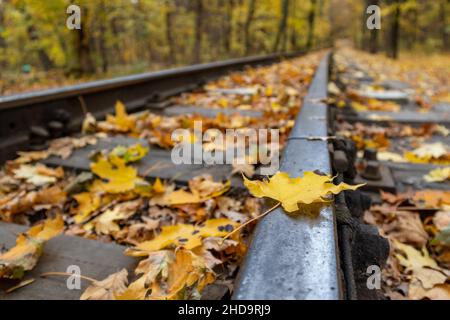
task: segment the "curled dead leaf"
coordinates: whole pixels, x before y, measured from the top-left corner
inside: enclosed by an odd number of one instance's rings
[[[122,269],[122,270],[116,273],[112,274],[103,280],[94,282],[87,288],[81,296],[79,300],[115,300],[117,296],[119,296],[126,290],[128,282],[128,272],[126,269]]]
[[[54,219],[50,220],[46,220],[42,223],[30,228],[26,233],[20,234],[16,240],[16,245],[6,252],[0,255],[0,278],[20,279],[24,276],[25,272],[33,269],[42,253],[45,242],[61,233],[64,228],[64,222],[61,216],[58,216]]]

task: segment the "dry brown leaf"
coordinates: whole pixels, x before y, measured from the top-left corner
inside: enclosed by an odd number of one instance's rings
[[[162,285],[157,285],[152,287],[152,292],[149,299],[165,300],[170,299],[187,299],[191,298],[198,299],[205,286],[211,283],[215,280],[215,273],[207,267],[205,261],[200,257],[188,250],[180,249],[175,252],[175,262],[169,267],[169,271],[167,277],[167,281]]]
[[[424,289],[432,289],[435,285],[445,283],[447,277],[441,270],[435,261],[430,257],[428,252],[424,246],[421,252],[410,246],[401,243],[397,241],[394,241],[395,247],[406,255],[396,254],[395,256],[406,269],[406,272],[411,272],[413,277],[419,281]]]
[[[40,208],[56,206],[62,206],[66,199],[66,193],[58,186],[53,186],[48,188],[42,189],[38,191],[22,192],[11,197],[7,197],[6,202],[0,205],[0,215],[6,220],[10,220],[12,216],[21,213],[27,212],[35,208]]]
[[[160,281],[164,281],[168,278],[169,268],[175,258],[173,252],[165,250],[160,250],[162,251],[150,252],[147,258],[141,261],[135,271],[136,275],[141,275],[139,279],[131,283],[125,291],[116,298],[120,300],[143,300],[147,298],[148,291],[152,289],[152,286],[157,279]]]
[[[92,283],[84,292],[81,296],[79,300],[115,300],[117,296],[120,296],[126,290],[128,282],[128,272],[126,269],[122,269],[122,270],[109,276],[105,279],[101,281],[97,281]]]
[[[109,209],[104,212],[94,220],[95,225],[95,229],[98,234],[104,234],[108,235],[120,231],[119,225],[117,225],[116,221],[123,220],[128,218],[135,214],[138,209],[142,203],[142,199],[136,199],[138,200],[129,201],[118,204],[111,209]]]
[[[409,199],[414,195],[413,192],[408,192],[395,195],[397,194],[395,194],[389,193],[382,190],[380,190],[380,195],[382,200],[389,203],[389,204],[396,205],[397,205]]]
[[[420,191],[417,191],[414,196],[413,199],[417,205],[422,205],[427,208],[440,208],[446,205],[450,205],[450,191],[430,190],[424,190]]]
[[[431,300],[450,300],[450,285],[448,284],[440,284],[442,285],[437,285],[430,290],[426,292],[425,297]]]
[[[385,234],[400,242],[405,243],[411,244],[417,247],[422,247],[426,245],[429,237],[423,227],[419,214],[412,212],[404,212],[398,211],[392,214],[394,214],[392,221],[385,223],[382,227]]]
[[[450,211],[440,211],[436,213],[433,218],[433,222],[437,229],[440,231],[444,229],[450,225]]]
[[[62,168],[59,168],[55,170],[46,167],[42,165],[36,165],[34,166],[30,165],[24,164],[14,171],[15,178],[23,179],[28,183],[32,184],[36,186],[42,186],[54,183],[60,178],[64,175]]]
[[[161,233],[152,240],[141,243],[135,247],[126,250],[126,254],[133,256],[146,256],[150,252],[166,248],[170,246],[181,246],[187,249],[192,249],[201,245],[202,245],[202,239],[211,236],[224,236],[233,230],[238,224],[226,218],[220,218],[218,219],[211,219],[206,221],[203,226],[196,226],[188,224],[179,224],[172,226],[168,226],[162,227]]]
[[[42,253],[45,242],[61,233],[64,228],[64,222],[61,216],[58,216],[54,219],[50,220],[46,220],[42,223],[30,228],[26,233],[20,234],[16,240],[16,245],[6,252],[0,255],[0,278],[21,279],[25,274],[25,272],[33,269]]]
[[[173,191],[171,188],[165,188],[165,193],[156,195],[151,198],[150,203],[151,205],[170,206],[175,206],[179,205],[201,203],[213,198],[220,196],[225,193],[230,189],[231,185],[230,181],[225,182],[227,183],[214,182],[211,177],[199,176],[189,181],[189,185],[190,191],[188,191],[181,189]]]

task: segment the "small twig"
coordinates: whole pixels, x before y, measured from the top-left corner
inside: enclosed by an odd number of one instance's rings
[[[82,95],[78,96],[78,99],[80,103],[81,108],[85,116],[88,112],[88,110],[84,99]]]
[[[336,136],[299,136],[297,137],[289,137],[288,140],[299,140],[316,141],[324,141],[335,140],[336,138]]]
[[[226,235],[222,240],[222,242],[226,240],[228,238],[233,234],[240,230],[249,224],[265,216],[274,210],[281,205],[281,202],[278,202],[278,203],[263,213],[256,217],[248,221],[241,225],[237,228]]]
[[[188,172],[186,171],[181,171],[183,172],[178,172],[168,181],[172,183],[173,182],[177,179],[181,177],[182,176]]]
[[[145,176],[146,176],[152,172],[154,171],[163,169],[172,167],[175,165],[171,164],[165,164],[158,161],[158,162],[150,166],[146,169],[142,175]]]
[[[94,279],[89,277],[77,274],[68,273],[62,272],[47,272],[40,275],[41,277],[54,276],[65,276],[69,277],[71,276],[75,276],[88,281],[92,282],[96,282],[98,281]]]
[[[400,206],[396,207],[396,210],[401,211],[438,211],[441,209],[437,208],[427,208],[413,207],[409,207],[405,206],[403,207]]]
[[[33,278],[30,279],[22,281],[18,284],[6,290],[6,291],[4,292],[8,294],[16,290],[26,286],[34,282],[36,280]]]

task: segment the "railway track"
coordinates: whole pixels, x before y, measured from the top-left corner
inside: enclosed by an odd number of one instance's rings
[[[167,123],[175,118],[179,121],[215,119],[216,123],[257,119],[252,125],[256,128],[272,117],[278,121],[273,126],[286,131],[281,137],[282,152],[280,170],[294,176],[302,176],[304,171],[318,171],[325,174],[336,175],[338,180],[354,183],[367,183],[364,191],[339,194],[332,205],[322,209],[318,217],[286,215],[280,207],[261,220],[252,233],[247,254],[238,269],[233,269],[234,289],[231,295],[227,286],[215,284],[208,287],[204,299],[324,299],[328,300],[349,299],[379,299],[383,297],[380,288],[374,290],[367,287],[367,267],[373,265],[383,267],[390,248],[388,242],[378,234],[376,227],[365,224],[362,218],[372,201],[379,201],[379,190],[401,192],[407,183],[403,178],[424,169],[409,166],[404,170],[395,165],[377,162],[374,151],[366,149],[364,165],[358,165],[358,153],[354,142],[342,132],[342,128],[360,121],[370,121],[380,126],[384,121],[373,121],[373,116],[349,112],[348,108],[337,108],[329,99],[330,82],[337,83],[344,92],[350,77],[355,84],[367,80],[352,73],[341,72],[331,53],[320,52],[320,59],[306,60],[297,65],[297,69],[306,68],[308,62],[318,64],[308,73],[297,73],[279,61],[301,56],[301,53],[248,58],[214,63],[91,83],[47,91],[0,98],[0,145],[2,162],[13,159],[17,151],[34,151],[37,155],[41,149],[53,148],[50,141],[79,131],[87,112],[99,120],[112,111],[117,99],[126,105],[127,112],[139,118],[143,113],[159,123]],[[93,143],[85,141],[66,156],[47,155],[40,161],[50,168],[61,167],[77,176],[90,171],[93,153],[103,150],[116,150],[117,146],[128,147],[140,143],[151,151],[136,164],[139,175],[153,183],[158,179],[172,182],[178,187],[189,186],[196,177],[207,174],[217,181],[230,180],[231,188],[226,195],[238,200],[245,192],[240,175],[233,175],[233,165],[182,164],[174,166],[165,138],[152,135],[124,135],[115,133],[106,138],[99,138]],[[124,246],[65,235],[47,242],[43,256],[37,265],[29,274],[36,278],[47,271],[65,271],[69,265],[77,264],[85,275],[95,279],[103,279],[122,268],[132,271],[136,265],[136,259],[123,255]],[[232,71],[242,70],[251,65],[250,75],[261,66],[274,65],[280,74],[284,74],[283,85],[287,83],[295,89],[295,93],[287,94],[284,102],[296,104],[285,113],[269,112],[247,97],[254,95],[245,84],[243,73],[235,73],[223,78]],[[78,299],[82,291],[67,290],[66,283],[60,279],[46,278],[11,293],[0,295],[0,299]],[[16,224],[0,223],[0,242],[9,247],[13,245],[16,233],[27,229]],[[438,122],[448,126],[448,118],[437,115],[412,121],[408,113],[404,119],[397,115],[396,121],[410,124]],[[241,106],[245,102],[254,108],[233,108],[218,97],[235,97]],[[264,87],[264,99],[271,100],[273,88]],[[204,92],[216,94],[213,100],[204,99]],[[70,233],[83,235],[83,229],[72,229]],[[261,175],[261,167],[256,166],[255,176]],[[272,103],[271,108],[276,110],[280,107]],[[358,66],[359,76],[364,68]],[[230,81],[235,83],[234,87],[229,86]],[[33,217],[25,222],[34,222]]]
[[[217,107],[185,106],[190,103],[182,96],[175,101],[170,98],[186,91],[192,91],[211,80],[228,72],[248,66],[259,66],[277,62],[290,56],[274,55],[189,67],[176,70],[132,77],[4,98],[0,101],[1,119],[10,130],[2,133],[3,160],[12,158],[16,150],[40,150],[49,147],[49,139],[63,136],[74,130],[78,132],[86,110],[99,118],[112,111],[116,100],[123,101],[129,113],[147,111],[167,117],[182,117],[189,114],[196,114],[216,118],[220,114],[231,117],[237,111],[240,116],[257,118],[264,115],[264,110],[236,110]],[[340,281],[337,274],[337,254],[335,240],[335,225],[333,210],[329,207],[319,219],[298,218],[293,220],[278,210],[260,224],[257,231],[244,268],[240,273],[234,298],[239,299],[317,298],[336,299],[340,297]],[[292,175],[297,175],[306,170],[319,170],[330,174],[329,158],[326,141],[308,141],[303,138],[309,135],[326,135],[326,105],[318,100],[325,99],[330,55],[326,54],[316,71],[312,68],[298,79],[285,79],[302,94],[295,93],[293,107],[284,123],[296,123],[289,136],[281,168]],[[32,273],[36,274],[50,270],[65,270],[72,259],[61,257],[61,250],[70,252],[70,256],[76,256],[83,273],[100,280],[120,267],[129,267],[135,262],[122,255],[123,247],[99,244],[86,240],[64,236],[62,241],[54,248],[50,241],[43,259]],[[188,185],[190,180],[202,174],[211,174],[216,182],[230,178],[231,165],[204,166],[192,164],[173,166],[169,151],[152,147],[148,157],[144,157],[138,164],[139,173],[149,179],[173,180],[178,185]],[[110,150],[119,145],[127,146],[140,142],[147,147],[147,141],[122,136],[100,139],[96,144],[75,150],[67,160],[57,156],[50,156],[42,161],[49,167],[60,167],[75,172],[85,172],[90,170],[89,155],[96,150]],[[30,286],[4,297],[9,298],[43,298],[41,288],[45,288],[45,297],[79,298],[80,293],[66,290],[64,283],[46,278],[41,286]],[[231,179],[232,193],[240,193],[244,190],[241,178],[234,175]],[[282,269],[283,279],[275,277],[267,282],[269,274],[278,268]],[[6,237],[11,242],[15,236],[9,231],[3,231],[2,239]],[[305,101],[300,114],[293,119],[302,99],[306,95]],[[228,94],[247,95],[238,92],[239,88],[230,88]],[[274,239],[267,241],[266,232],[276,235]],[[291,248],[279,251],[284,244],[290,244]],[[287,233],[283,232],[286,222],[290,227]],[[78,250],[79,246],[89,246],[82,252]],[[309,152],[315,152],[314,161],[310,156]],[[4,225],[2,229],[18,228]],[[59,263],[53,261],[54,256],[60,259]],[[278,259],[273,262],[272,255],[277,255]],[[295,76],[295,71],[290,71],[291,76]],[[147,170],[156,166],[158,170]],[[62,128],[59,132],[52,127]],[[30,114],[24,110],[34,110]],[[309,91],[307,85],[311,82]],[[253,275],[260,274],[262,278]]]
[[[333,165],[335,173],[340,175],[345,182],[366,183],[362,190],[362,202],[355,201],[354,195],[347,194],[344,199],[337,198],[337,203],[344,201],[350,211],[351,218],[350,223],[344,222],[340,227],[341,252],[346,256],[347,243],[351,243],[351,253],[347,255],[353,262],[353,282],[346,282],[349,298],[369,299],[378,298],[403,299],[407,297],[411,299],[434,298],[425,292],[433,287],[425,289],[420,284],[417,289],[410,283],[405,262],[399,262],[399,256],[410,258],[405,250],[415,251],[417,247],[428,252],[435,259],[437,274],[442,274],[441,283],[449,280],[444,270],[448,269],[448,261],[439,257],[449,250],[444,243],[433,239],[437,234],[429,230],[426,222],[436,216],[449,214],[444,204],[449,202],[448,193],[450,186],[448,179],[431,177],[430,172],[447,171],[450,141],[448,133],[450,114],[450,105],[438,97],[435,101],[424,102],[426,98],[416,91],[418,84],[395,78],[386,78],[381,67],[371,70],[367,64],[374,63],[374,57],[367,57],[365,61],[358,55],[346,50],[335,54],[330,85],[332,100],[330,106],[331,119],[330,130],[345,143],[334,144]],[[384,297],[376,290],[367,290],[367,282],[370,266],[384,270],[380,282],[383,287]],[[397,76],[407,79],[408,72],[422,72],[424,77],[426,70],[405,70]],[[435,195],[441,195],[439,202],[431,204],[426,198]],[[441,88],[434,87],[435,92],[449,92],[445,85]],[[431,155],[429,149],[439,148],[442,152]],[[357,223],[356,229],[354,222],[363,220],[372,226]],[[377,230],[386,238],[381,240],[376,234]],[[438,299],[449,299],[444,295]],[[360,210],[361,204],[367,211]],[[426,277],[419,281],[427,281]]]
[[[199,88],[207,82],[233,70],[238,70],[248,66],[265,65],[279,61],[283,59],[300,55],[301,52],[287,54],[277,54],[251,57],[184,67],[175,69],[148,73],[92,82],[60,88],[8,96],[0,97],[0,108],[2,115],[0,122],[1,150],[0,161],[2,162],[15,156],[17,151],[22,150],[28,146],[30,140],[38,145],[43,141],[79,130],[86,111],[91,111],[94,116],[100,118],[113,111],[114,104],[118,99],[126,105],[129,112],[133,112],[147,108],[158,109],[164,108],[168,98],[183,92]],[[28,111],[35,110],[31,115]]]

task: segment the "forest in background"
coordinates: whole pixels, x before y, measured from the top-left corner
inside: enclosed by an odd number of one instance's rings
[[[308,50],[331,45],[335,40],[344,38],[352,40],[357,47],[373,53],[383,51],[395,59],[402,50],[417,52],[448,51],[450,27],[448,23],[449,0],[76,0],[0,0],[0,95],[15,92],[76,82],[217,60],[282,51]],[[369,31],[366,26],[366,7],[372,4],[378,4],[382,10],[382,29]],[[66,26],[67,8],[71,3],[81,7],[81,30],[69,30]]]

